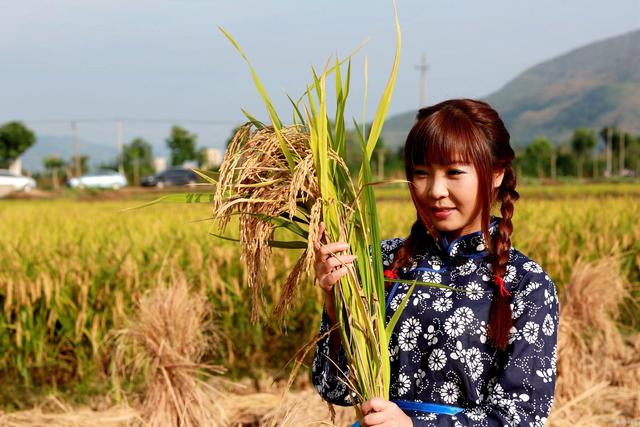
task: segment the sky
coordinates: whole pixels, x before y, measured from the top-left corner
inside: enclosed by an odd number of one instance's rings
[[[311,65],[319,69],[335,54],[343,58],[367,39],[365,46],[353,59],[351,102],[346,114],[361,119],[365,55],[368,61],[368,120],[372,115],[391,68],[396,43],[391,0],[233,0],[0,0],[0,123],[21,119],[39,135],[70,136],[70,121],[78,119],[78,135],[81,140],[114,147],[116,142],[116,119],[123,119],[125,143],[140,135],[152,143],[160,155],[171,124],[178,122],[199,135],[199,145],[222,148],[233,126],[242,121],[241,107],[266,120],[266,114],[245,63],[217,27],[223,26],[243,48],[254,65],[281,115],[288,118],[291,110],[285,95],[299,96],[311,78]],[[389,115],[417,109],[420,97],[420,74],[416,67],[424,53],[427,60],[427,104],[455,97],[483,97],[491,94],[530,67],[583,45],[640,28],[640,0],[595,1],[591,0],[485,0],[397,0],[402,36],[402,51],[398,78]]]

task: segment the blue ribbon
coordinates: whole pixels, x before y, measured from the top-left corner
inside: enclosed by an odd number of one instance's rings
[[[403,410],[417,411],[427,413],[432,413],[448,415],[454,415],[464,410],[462,408],[448,405],[425,402],[394,400],[391,402],[395,403]],[[361,427],[360,422],[356,421],[351,427]]]

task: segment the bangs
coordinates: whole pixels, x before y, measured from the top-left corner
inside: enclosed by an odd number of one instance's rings
[[[481,129],[462,111],[453,109],[442,109],[418,121],[410,131],[405,146],[405,164],[408,174],[413,175],[413,170],[419,165],[439,164],[448,165],[455,163],[467,163],[477,166],[488,153],[483,153],[486,149],[485,136]]]

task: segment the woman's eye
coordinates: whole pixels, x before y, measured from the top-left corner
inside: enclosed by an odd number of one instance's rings
[[[428,172],[423,170],[416,170],[414,173],[414,175],[419,176],[424,176],[428,175]]]
[[[456,175],[463,174],[464,172],[464,171],[457,169],[450,169],[449,171],[448,169],[448,174],[451,175]]]

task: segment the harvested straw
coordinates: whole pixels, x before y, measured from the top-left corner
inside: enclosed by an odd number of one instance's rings
[[[137,421],[141,421],[136,411],[125,405],[116,406],[103,411],[96,411],[86,408],[74,408],[65,404],[55,397],[51,396],[42,402],[41,406],[29,410],[6,414],[0,413],[0,426],[7,427],[82,427],[89,426],[112,427],[126,427]]]
[[[159,287],[143,297],[139,304],[138,312],[126,328],[117,333],[115,360],[118,374],[127,376],[130,381],[141,375],[147,388],[139,410],[145,426],[160,427],[223,426],[225,422],[224,412],[217,402],[220,397],[220,392],[201,378],[224,372],[223,368],[200,363],[203,355],[211,346],[215,346],[216,338],[212,332],[207,302],[202,296],[190,294],[184,277],[176,277],[170,287]]]
[[[577,262],[570,281],[561,295],[558,352],[558,374],[554,407],[549,419],[549,425],[561,427],[578,425],[583,426],[627,425],[627,420],[640,419],[640,335],[636,332],[627,336],[623,335],[617,322],[619,309],[624,300],[631,296],[631,289],[620,269],[620,258],[607,257],[592,263]]]

